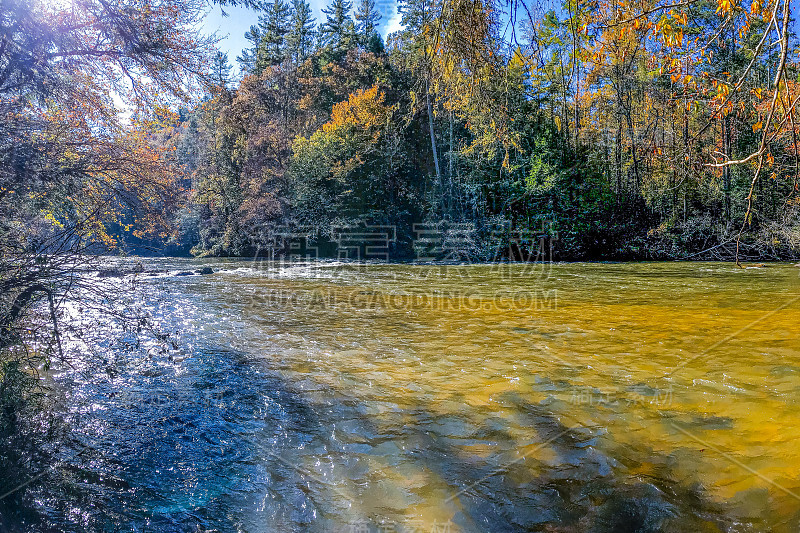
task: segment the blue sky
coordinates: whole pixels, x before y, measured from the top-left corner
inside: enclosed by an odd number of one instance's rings
[[[222,15],[222,9],[218,6],[214,6],[209,12],[203,24],[204,33],[217,33],[222,40],[217,44],[221,51],[228,53],[229,60],[234,67],[234,71],[238,70],[235,59],[249,44],[244,37],[244,33],[257,22],[258,14],[250,10],[243,8],[224,7],[224,12],[228,14],[227,18]],[[380,30],[384,37],[389,33],[400,29],[399,17],[397,13],[396,0],[376,0],[375,4],[382,15]],[[326,19],[320,10],[328,4],[328,0],[309,0],[317,23],[318,24]],[[354,0],[354,7],[358,0]]]

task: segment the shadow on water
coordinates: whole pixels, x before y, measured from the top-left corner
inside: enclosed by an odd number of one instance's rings
[[[268,507],[260,516],[264,530],[291,530],[288,524],[301,525],[315,520],[313,507],[302,487],[306,482],[281,453],[290,457],[293,450],[307,448],[321,429],[316,413],[275,374],[246,360],[245,354],[219,349],[202,349],[181,362],[180,367],[153,361],[144,368],[131,362],[115,365],[114,378],[70,383],[72,410],[65,416],[75,440],[63,443],[49,456],[53,464],[33,469],[46,474],[3,501],[4,528],[17,531],[234,531],[247,522],[250,509]]]
[[[448,521],[454,531],[475,532],[545,531],[550,532],[648,533],[678,531],[796,531],[800,520],[800,511],[795,511],[791,519],[772,526],[764,521],[763,511],[771,505],[763,490],[754,489],[735,501],[721,501],[712,499],[698,481],[676,479],[671,471],[680,459],[676,454],[663,455],[650,448],[622,449],[602,427],[567,425],[547,406],[528,402],[517,393],[505,393],[502,404],[521,414],[520,419],[538,435],[533,442],[520,440],[504,428],[507,422],[495,418],[479,428],[473,425],[469,415],[435,414],[421,405],[405,418],[402,438],[407,457],[419,468],[428,469],[445,482],[447,488],[440,495],[450,514]],[[477,444],[493,445],[507,442],[503,450],[489,455],[477,455],[469,451]],[[640,460],[652,466],[648,475],[632,473]],[[360,428],[366,434],[378,434],[381,430],[370,426],[365,415]],[[742,500],[752,498],[760,508],[745,509]],[[383,511],[388,514],[400,511],[387,504]]]
[[[538,437],[533,443],[517,442],[503,453],[484,461],[464,453],[462,446],[450,439],[436,437],[437,420],[421,420],[419,459],[445,479],[458,491],[454,503],[455,514],[452,522],[464,531],[490,531],[629,532],[648,533],[664,531],[727,531],[733,519],[726,516],[725,507],[706,498],[700,485],[687,486],[656,476],[646,479],[624,476],[624,469],[614,457],[601,451],[601,441],[605,434],[603,428],[565,425],[556,415],[542,405],[529,403],[516,394],[506,394],[502,402],[520,412],[522,421],[535,431]],[[488,442],[515,442],[515,437],[502,429],[500,424],[491,424],[469,437]],[[660,458],[650,450],[645,452],[649,461],[669,463],[669,458]]]
[[[698,484],[673,479],[669,471],[676,457],[660,455],[652,449],[614,450],[613,438],[600,427],[567,424],[549,405],[530,403],[518,394],[506,393],[501,400],[536,437],[535,442],[523,442],[496,413],[487,412],[485,423],[479,425],[467,414],[436,412],[433,406],[415,405],[379,415],[367,403],[319,388],[301,388],[287,381],[261,361],[232,350],[207,347],[194,352],[176,366],[164,360],[125,361],[103,380],[74,380],[69,425],[80,438],[56,451],[57,463],[49,474],[4,502],[5,528],[11,531],[350,531],[354,520],[367,520],[369,531],[376,531],[382,516],[403,525],[405,509],[432,499],[447,512],[453,531],[542,531],[559,532],[762,531],[765,525],[738,518],[733,503],[713,502]],[[393,488],[382,485],[374,461],[401,472],[430,471],[441,486],[413,484]],[[650,476],[628,474],[628,466],[639,459],[657,465]],[[470,452],[477,444],[493,451],[484,455]]]

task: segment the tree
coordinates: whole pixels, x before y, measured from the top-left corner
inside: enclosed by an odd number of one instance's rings
[[[62,7],[55,3],[25,0],[11,0],[0,5],[0,106],[5,120],[0,121],[0,272],[0,373],[5,377],[5,369],[32,354],[31,369],[60,355],[59,307],[65,300],[98,294],[91,253],[112,252],[126,236],[165,238],[171,233],[180,169],[174,163],[171,152],[154,138],[171,130],[177,118],[163,103],[186,97],[191,89],[212,84],[208,69],[214,51],[210,41],[197,35],[193,29],[202,16],[203,6],[191,0],[143,0],[134,7],[114,1],[86,0]],[[128,122],[120,122],[111,94],[121,97],[134,111]],[[37,303],[46,302],[47,315],[37,314]],[[30,342],[38,343],[34,352],[26,348]]]
[[[401,15],[401,25],[408,31],[417,33],[418,35],[421,30],[430,25],[437,15],[436,3],[431,0],[400,0],[397,5],[398,11]]]
[[[286,47],[286,35],[290,32],[289,21],[291,6],[283,0],[276,0],[266,5],[263,28],[261,35],[261,41],[256,56],[255,72],[259,73],[268,67],[281,64],[287,58]]]
[[[287,35],[287,45],[290,57],[297,64],[304,62],[311,54],[314,47],[315,33],[315,20],[312,16],[311,6],[304,0],[294,0],[290,29]]]
[[[187,81],[204,77],[213,48],[210,39],[188,33],[186,28],[196,23],[203,9],[193,0],[142,1],[136,9],[128,9],[116,2],[87,0],[69,10],[62,10],[50,3],[26,0],[9,0],[0,7],[3,16],[0,29],[8,45],[0,49],[1,72],[0,77],[0,95],[31,93],[41,96],[64,97],[68,94],[88,96],[90,92],[110,88],[137,104],[161,102],[156,93],[165,91],[173,96],[186,95]],[[65,84],[65,79],[77,73],[81,76]]]
[[[411,208],[411,202],[418,199],[409,194],[406,181],[408,177],[402,157],[398,153],[399,143],[398,132],[392,130],[392,118],[398,107],[387,104],[384,93],[375,86],[350,94],[348,99],[335,105],[329,121],[308,137],[299,137],[294,140],[291,173],[291,186],[297,214],[302,222],[315,225],[327,233],[337,225],[346,225],[360,222],[393,224],[398,222],[403,212]]]
[[[213,58],[210,75],[213,85],[221,89],[227,89],[230,79],[230,75],[231,67],[228,61],[228,57],[227,53],[217,51]]]
[[[292,14],[292,7],[283,0],[275,0],[275,1],[264,4],[264,13],[260,15],[258,24],[253,26],[245,33],[245,37],[251,44],[251,48],[242,51],[242,53],[237,59],[247,73],[261,74],[268,67],[280,64],[287,58],[287,35],[290,31],[289,18]]]
[[[244,85],[253,102],[271,102],[268,114],[236,95],[232,106],[220,103],[221,124],[238,124],[231,152],[241,173],[226,179],[231,199],[242,199],[224,227],[254,219],[256,198],[276,197],[288,217],[328,203],[330,179],[304,188],[304,180],[342,167],[356,198],[349,198],[348,216],[357,216],[356,200],[374,189],[360,187],[377,179],[377,168],[402,182],[426,216],[488,224],[489,219],[531,229],[546,216],[556,221],[565,239],[562,250],[574,258],[612,254],[616,257],[672,257],[711,250],[713,258],[733,256],[736,222],[745,221],[746,246],[755,254],[778,246],[784,255],[800,238],[797,173],[800,164],[796,107],[796,36],[783,29],[788,20],[786,0],[742,6],[726,0],[675,5],[665,0],[630,2],[567,0],[541,17],[527,2],[492,3],[479,0],[403,0],[398,7],[405,29],[392,35],[388,54],[384,53],[374,30],[375,47],[364,35],[377,25],[373,1],[357,2],[358,39],[354,41],[349,2],[335,1],[328,8],[318,36],[323,48],[314,61],[306,61],[311,24],[307,4],[297,3],[286,45],[295,69],[272,69]],[[338,105],[375,86],[403,120],[382,132],[379,142],[364,141],[367,152],[339,150],[359,137],[316,135]],[[266,185],[265,176],[290,176],[286,190]],[[388,160],[403,162],[404,175],[385,170]],[[322,141],[330,142],[331,159],[323,159]],[[371,214],[378,200],[360,203]],[[266,82],[267,88],[253,97],[253,88]],[[223,220],[216,214],[204,220]]]
[[[376,9],[374,0],[360,0],[355,14],[356,28],[359,34],[362,43],[367,44],[377,31],[378,25],[382,17],[379,11]]]
[[[250,29],[244,33],[245,39],[251,43],[251,48],[242,50],[241,55],[236,58],[244,72],[251,73],[255,72],[257,59],[258,50],[262,41],[263,26],[261,17],[260,16],[258,25],[251,25]]]
[[[100,229],[104,222],[96,212],[98,208],[78,208],[78,202],[104,199],[114,205],[118,192],[130,202],[138,196],[114,184],[121,163],[127,173],[151,172],[152,155],[142,152],[147,144],[147,121],[141,118],[135,124],[141,127],[140,137],[131,137],[128,129],[118,122],[108,94],[113,90],[138,106],[138,117],[154,116],[143,107],[164,93],[181,96],[195,75],[204,71],[213,50],[207,40],[194,40],[186,28],[195,23],[201,15],[200,7],[192,2],[173,0],[143,4],[141,11],[125,9],[114,3],[88,0],[62,12],[52,5],[24,0],[4,4],[1,30],[8,45],[0,48],[0,107],[14,115],[0,124],[3,140],[10,143],[1,152],[0,186],[3,190],[4,220],[11,223],[18,217],[39,217],[48,204],[52,209],[67,196],[75,199],[68,209],[50,213],[62,227],[74,229],[74,235],[109,244],[108,235]],[[27,195],[38,199],[34,203],[11,200]],[[101,160],[118,156],[119,164],[110,165]],[[3,294],[13,294],[14,282],[9,282]],[[136,203],[141,207],[147,207],[146,196]],[[87,187],[95,192],[81,195],[79,191]]]
[[[346,50],[353,44],[354,32],[354,25],[350,13],[352,6],[352,2],[347,0],[334,0],[327,8],[323,8],[322,12],[326,15],[326,21],[319,27],[319,34],[322,45],[328,47],[334,51],[339,52]]]
[[[15,454],[10,436],[29,444],[38,440],[25,428],[43,408],[40,399],[46,394],[38,370],[67,362],[62,346],[62,314],[67,305],[103,312],[103,320],[148,330],[149,324],[139,311],[118,305],[132,285],[97,279],[100,262],[96,254],[118,251],[126,240],[141,238],[164,242],[173,232],[172,218],[178,203],[181,172],[170,151],[157,137],[171,135],[177,118],[163,104],[187,98],[192,90],[214,84],[208,73],[214,47],[194,31],[204,7],[193,0],[143,0],[134,4],[104,0],[85,0],[68,5],[34,0],[11,0],[0,4],[0,105],[0,257],[0,413],[0,489],[5,495],[0,505],[3,528],[29,498],[25,491],[49,479],[30,476],[44,467],[34,454]],[[111,95],[122,99],[132,111],[127,121],[121,121]],[[80,336],[98,323],[70,325],[71,334]],[[24,487],[10,480],[22,478],[36,482]],[[31,431],[54,429],[45,422]]]

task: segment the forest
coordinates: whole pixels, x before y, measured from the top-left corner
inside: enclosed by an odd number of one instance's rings
[[[3,4],[2,91],[5,135],[0,199],[8,251],[78,249],[206,256],[250,256],[276,249],[276,236],[299,232],[327,251],[343,228],[392,227],[391,259],[417,258],[414,224],[429,224],[462,240],[458,260],[530,259],[540,256],[544,236],[558,260],[705,259],[777,259],[794,257],[800,237],[797,214],[796,38],[788,2],[614,2],[571,0],[561,3],[403,0],[398,4],[403,29],[384,38],[377,31],[382,17],[372,0],[333,1],[317,22],[307,1],[243,2],[261,14],[245,36],[252,46],[233,59],[215,49],[215,37],[197,33],[205,2],[186,0],[130,5],[80,0],[68,11],[57,4],[16,0]]]
[[[258,255],[284,231],[303,231],[318,244],[335,241],[338,229],[389,225],[398,231],[391,258],[416,258],[414,224],[436,224],[444,235],[469,228],[468,242],[458,249],[461,260],[528,259],[537,257],[543,235],[547,235],[555,259],[739,259],[794,258],[798,241],[796,132],[794,122],[796,64],[780,51],[796,46],[791,27],[782,34],[778,4],[693,1],[673,5],[568,1],[559,5],[495,5],[475,1],[431,2],[416,0],[400,3],[403,29],[383,39],[376,31],[380,18],[373,1],[335,1],[324,11],[326,19],[316,23],[306,2],[270,2],[246,36],[252,46],[236,58],[244,75],[233,82],[229,57],[217,52],[211,63],[212,86],[200,104],[158,117],[160,128],[150,135],[173,150],[164,161],[178,169],[181,205],[174,214],[173,250],[216,256]]]

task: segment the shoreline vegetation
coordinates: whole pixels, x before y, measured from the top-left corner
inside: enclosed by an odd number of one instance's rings
[[[373,2],[334,1],[326,8],[324,20],[314,21],[305,2],[271,1],[247,34],[249,46],[236,60],[240,75],[233,75],[232,59],[218,52],[212,59],[212,82],[201,102],[153,112],[149,141],[163,147],[162,160],[174,168],[176,203],[168,228],[172,250],[199,256],[252,256],[289,234],[311,233],[323,249],[340,239],[343,228],[392,228],[391,258],[405,259],[417,255],[418,226],[445,227],[460,244],[465,258],[489,260],[499,234],[511,232],[533,241],[501,253],[518,260],[538,253],[540,233],[552,241],[553,258],[568,260],[787,260],[800,258],[800,195],[794,109],[798,61],[763,53],[765,38],[787,52],[794,38],[763,5],[739,6],[726,1],[694,3],[679,11],[658,5],[641,13],[635,5],[618,6],[565,1],[560,9],[526,6],[428,2],[421,0],[399,2],[403,29],[384,38],[375,31],[380,19]],[[523,17],[509,38],[507,17]],[[137,242],[116,230],[115,239]]]
[[[658,260],[580,260],[515,261],[510,260],[490,261],[427,260],[423,261],[414,259],[366,260],[339,259],[334,257],[323,257],[287,260],[282,258],[267,260],[257,257],[214,258],[210,257],[198,258],[183,256],[121,256],[127,259],[138,263],[134,266],[99,267],[89,271],[99,278],[114,278],[137,277],[141,279],[160,277],[202,276],[235,270],[247,264],[255,264],[258,268],[269,267],[316,266],[321,267],[332,266],[372,268],[377,267],[408,266],[454,268],[475,266],[496,267],[525,267],[537,269],[550,266],[584,264],[588,265],[603,264],[693,263],[733,264],[731,261],[674,259],[670,261]],[[148,258],[188,260],[196,264],[197,268],[185,265],[179,269],[150,268],[144,265]],[[774,260],[765,262],[751,261],[742,261],[738,266],[744,269],[760,269],[786,265],[800,268],[800,264],[790,260]],[[220,259],[241,260],[241,264],[233,264],[208,266],[207,262]],[[116,258],[120,256],[110,256]]]

